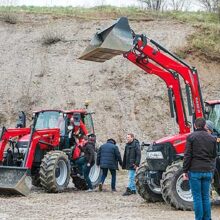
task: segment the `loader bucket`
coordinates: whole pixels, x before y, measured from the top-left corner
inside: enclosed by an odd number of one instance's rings
[[[28,175],[27,177],[27,169],[25,168],[15,167],[11,167],[1,166],[0,169],[0,195],[22,195],[26,196],[30,193],[31,185],[32,187],[31,179]]]
[[[128,23],[128,19],[125,17],[121,17],[113,24],[111,26],[97,32],[94,36],[89,45],[85,50],[81,56],[80,55],[79,59],[92,61],[99,62],[105,62],[105,61],[110,59],[115,56],[122,54],[129,51],[132,47],[133,43],[133,38],[131,29]]]

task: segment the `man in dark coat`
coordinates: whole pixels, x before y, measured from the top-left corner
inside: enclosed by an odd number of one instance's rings
[[[125,147],[125,150],[123,159],[123,163],[122,168],[128,170],[129,180],[128,186],[125,193],[122,195],[126,196],[129,195],[136,194],[135,177],[135,172],[136,170],[139,166],[141,158],[141,154],[140,145],[138,140],[134,138],[134,134],[130,133],[131,134],[127,134],[127,143]]]
[[[91,181],[89,177],[89,175],[91,168],[95,163],[95,143],[94,139],[90,138],[87,143],[86,143],[82,149],[82,150],[84,153],[85,162],[83,166],[83,171],[84,177],[88,186],[89,189],[86,191],[91,192],[93,191],[93,187]]]
[[[97,165],[101,165],[100,166],[103,172],[100,185],[99,186],[99,190],[102,191],[102,187],[107,176],[108,172],[109,169],[112,177],[111,182],[111,188],[113,192],[116,191],[116,170],[118,170],[118,162],[122,167],[122,161],[120,153],[118,148],[116,145],[116,141],[113,139],[108,139],[107,142],[100,147],[97,156]]]
[[[195,219],[211,219],[210,189],[214,171],[215,165],[215,159],[217,156],[216,139],[211,134],[207,132],[207,127],[209,130],[213,130],[213,128],[208,126],[211,124],[207,123],[204,118],[197,118],[195,122],[195,126],[196,130],[187,137],[186,147],[184,155],[183,172],[183,179],[185,180],[189,179],[190,186],[193,197],[193,202],[195,215]]]

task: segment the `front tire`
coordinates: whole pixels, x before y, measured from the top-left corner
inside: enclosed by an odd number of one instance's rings
[[[60,151],[51,151],[46,154],[43,159],[40,168],[40,179],[42,187],[48,192],[53,193],[61,192],[65,190],[67,187],[69,182],[70,176],[70,166],[69,162],[68,157],[64,152]]]
[[[185,180],[183,180],[183,177],[182,162],[177,162],[169,166],[168,166],[166,170],[163,174],[161,182],[162,196],[166,203],[179,210],[187,210],[189,211],[193,209],[193,200],[189,184],[189,181]]]
[[[135,179],[136,183],[136,187],[139,194],[142,198],[148,202],[159,202],[163,201],[162,196],[160,193],[160,189],[159,185],[157,189],[152,186],[150,186],[148,182],[146,180],[146,175],[148,171],[149,173],[149,167],[147,163],[148,162],[143,162],[137,171]],[[154,191],[155,189],[155,193]]]

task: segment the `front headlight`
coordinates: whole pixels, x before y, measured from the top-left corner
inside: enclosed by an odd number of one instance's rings
[[[149,159],[163,159],[163,157],[162,152],[158,151],[154,151],[156,152],[147,152],[146,158]]]

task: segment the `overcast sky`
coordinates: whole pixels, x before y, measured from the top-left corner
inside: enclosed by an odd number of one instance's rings
[[[91,7],[99,5],[104,5],[123,6],[139,6],[141,5],[139,1],[137,0],[0,0],[0,5],[12,5],[19,6],[23,5],[41,6],[70,6],[77,7],[75,6],[87,7]],[[188,5],[187,9],[190,10],[196,10],[201,9],[196,2],[198,1],[194,0],[187,0],[190,2],[190,6]],[[166,2],[171,1],[169,0],[165,0]]]

